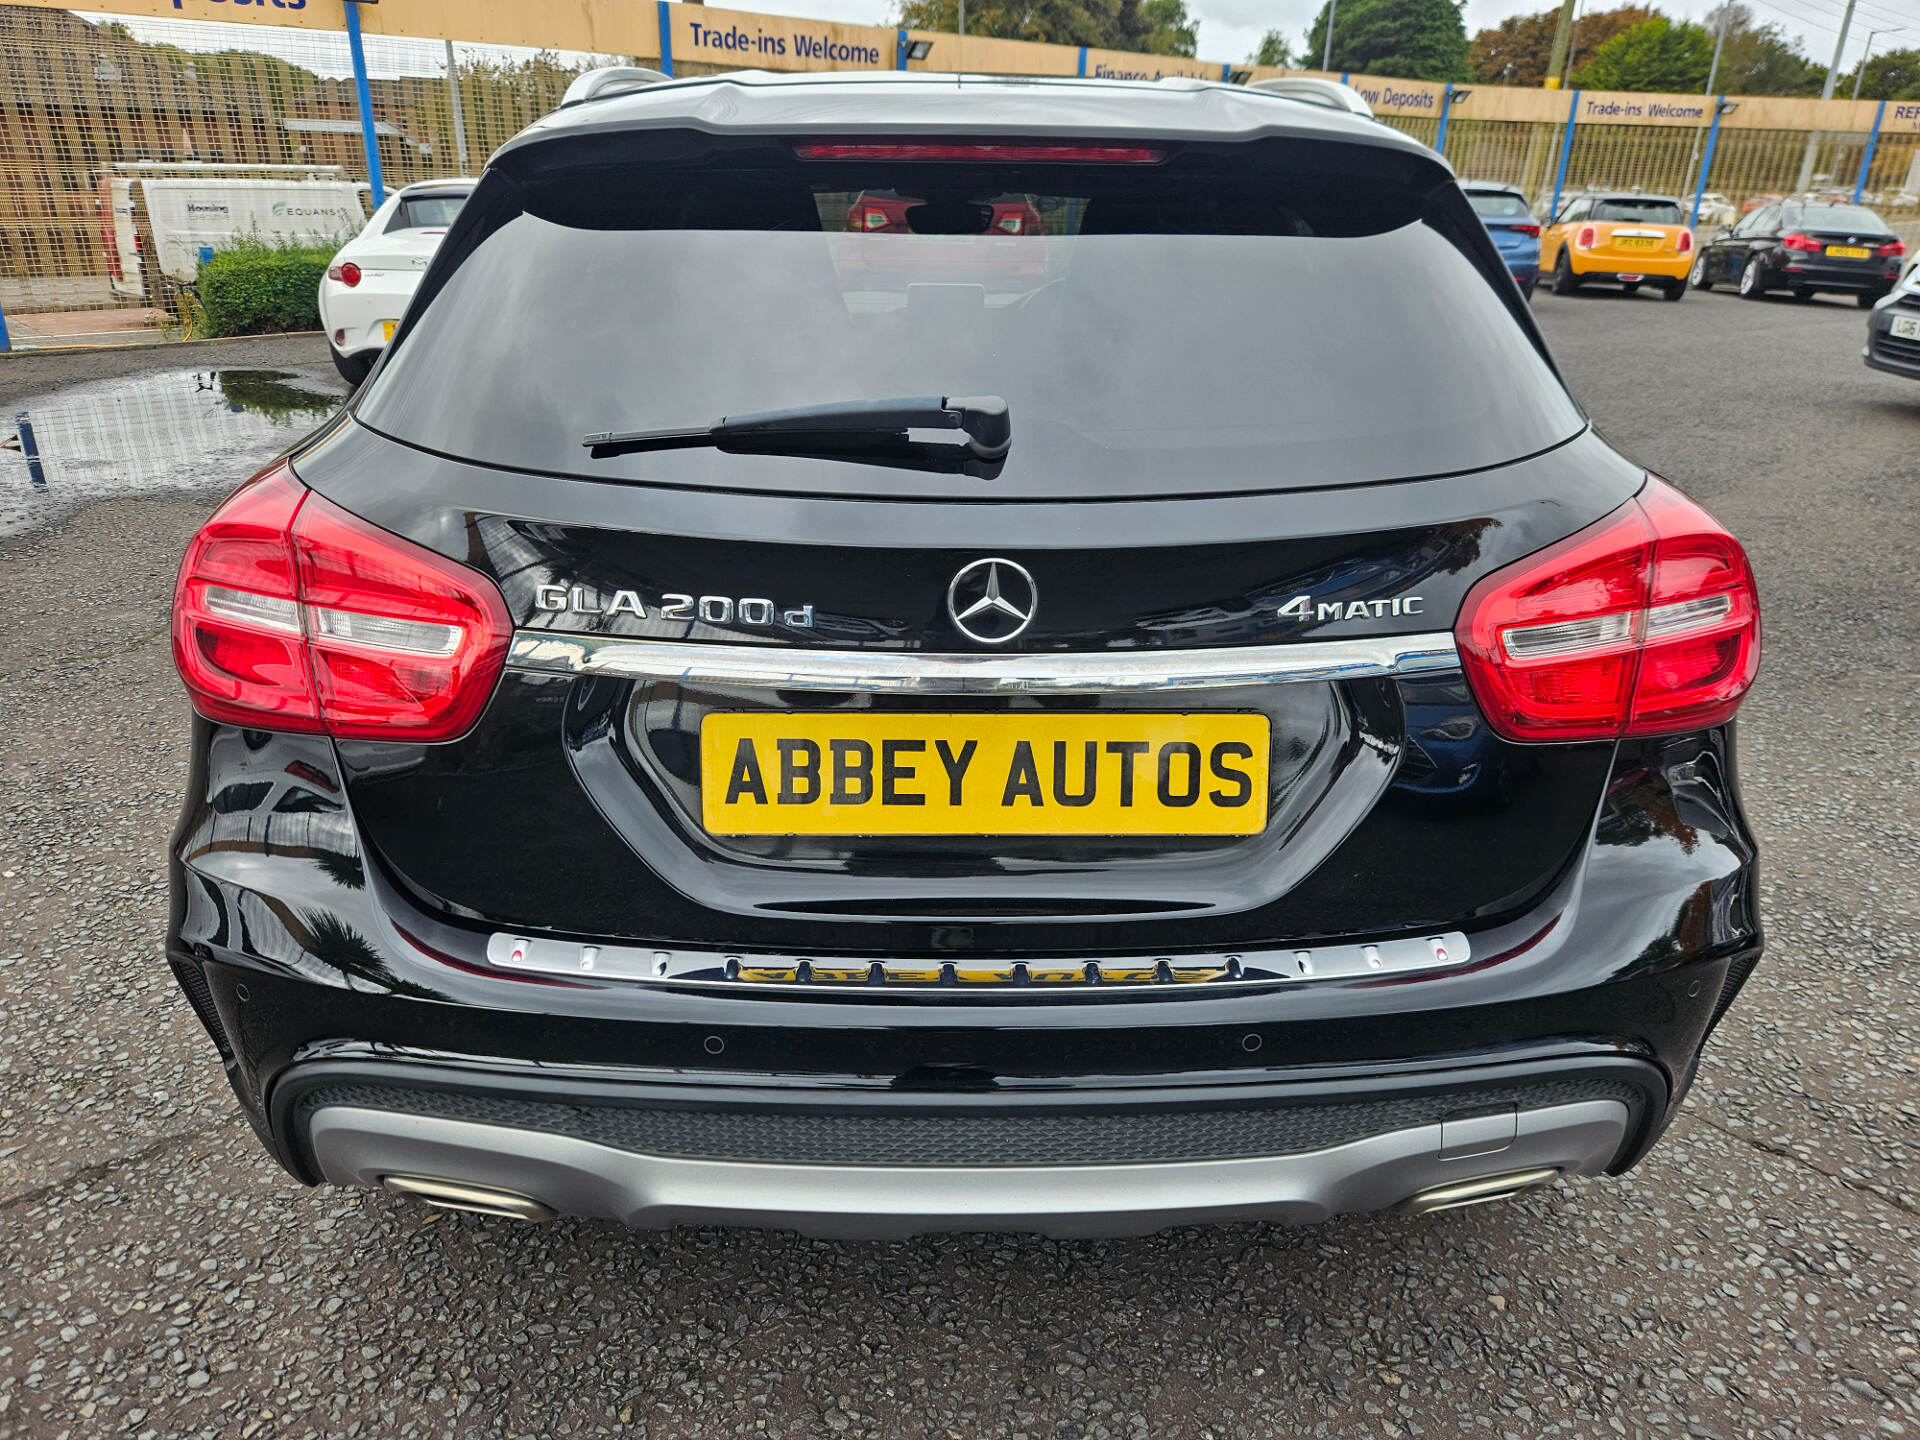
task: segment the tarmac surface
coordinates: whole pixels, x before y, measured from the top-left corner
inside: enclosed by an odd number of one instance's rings
[[[1861,367],[1864,315],[1848,304],[1590,293],[1533,302],[1573,388],[1611,442],[1702,498],[1751,547],[1766,607],[1766,666],[1740,721],[1746,803],[1763,842],[1769,954],[1708,1049],[1702,1078],[1669,1136],[1635,1173],[1429,1218],[1355,1217],[1300,1231],[1241,1225],[1098,1243],[971,1235],[862,1245],[713,1229],[647,1234],[566,1220],[542,1229],[433,1213],[385,1194],[300,1188],[267,1160],[235,1110],[214,1053],[162,965],[163,851],[184,780],[187,711],[164,636],[176,557],[217,496],[290,438],[275,429],[169,487],[45,506],[0,553],[0,893],[0,1437],[201,1436],[1104,1437],[1122,1440],[1303,1436],[1920,1436],[1920,1084],[1920,745],[1919,587],[1920,385]],[[0,417],[71,398],[67,387],[169,372],[271,369],[313,389],[330,373],[317,339],[0,361]]]

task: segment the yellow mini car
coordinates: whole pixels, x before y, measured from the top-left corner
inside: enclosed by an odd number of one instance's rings
[[[1601,193],[1578,195],[1566,203],[1541,236],[1541,267],[1551,278],[1552,292],[1565,296],[1590,281],[1620,284],[1628,294],[1645,284],[1659,288],[1666,300],[1676,301],[1684,297],[1695,244],[1680,202],[1670,198],[1632,193]]]

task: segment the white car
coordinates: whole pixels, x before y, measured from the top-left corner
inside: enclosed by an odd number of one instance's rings
[[[357,236],[338,251],[319,286],[319,311],[337,369],[351,384],[360,384],[390,339],[436,249],[476,183],[467,177],[418,182],[388,197]]]
[[[1697,225],[1702,230],[1716,229],[1733,225],[1739,217],[1739,210],[1726,195],[1718,192],[1704,192],[1700,197]]]

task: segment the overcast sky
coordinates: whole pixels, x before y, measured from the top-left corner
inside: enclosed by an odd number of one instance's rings
[[[1280,28],[1297,49],[1322,0],[1186,0],[1199,22],[1199,57],[1235,63],[1252,55],[1266,29]],[[95,20],[119,19],[143,39],[168,41],[193,50],[259,46],[325,74],[346,74],[344,43],[336,37],[272,30],[274,37],[289,37],[290,44],[275,45],[254,26],[88,15]],[[1830,59],[1846,0],[1744,0],[1761,20],[1776,23],[1823,67]],[[1857,60],[1872,31],[1882,31],[1873,40],[1873,54],[1899,46],[1920,47],[1920,0],[1855,0],[1856,10],[1842,67],[1843,74]],[[895,0],[733,0],[729,8],[866,24],[887,24],[896,11]],[[408,73],[418,69],[423,42],[387,42],[369,37],[369,67],[375,74]],[[1469,35],[1514,14],[1535,13],[1553,0],[1467,0],[1465,19]],[[1718,0],[1642,0],[1677,16],[1700,19]],[[1577,0],[1583,10],[1608,10],[1626,0]]]
[[[1189,11],[1199,19],[1199,53],[1202,58],[1237,62],[1253,53],[1266,30],[1279,27],[1298,48],[1321,0],[1187,0]],[[1777,23],[1823,66],[1831,57],[1845,0],[1747,0],[1760,19]],[[1857,59],[1869,31],[1905,26],[1904,34],[1882,34],[1873,41],[1875,53],[1894,46],[1920,44],[1920,0],[1858,0],[1843,69]],[[733,0],[740,8],[868,24],[885,24],[895,11],[889,0]],[[1552,0],[1468,0],[1464,17],[1469,35],[1510,15],[1537,12]],[[1698,19],[1710,9],[1715,0],[1650,0],[1669,15]],[[1583,0],[1586,10],[1608,10],[1625,0]]]

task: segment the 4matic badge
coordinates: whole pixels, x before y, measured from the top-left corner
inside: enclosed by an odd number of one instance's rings
[[[1391,597],[1387,599],[1343,601],[1335,600],[1316,602],[1311,595],[1301,594],[1293,597],[1277,608],[1277,617],[1303,623],[1317,623],[1420,615],[1424,613],[1424,597],[1416,595]]]

